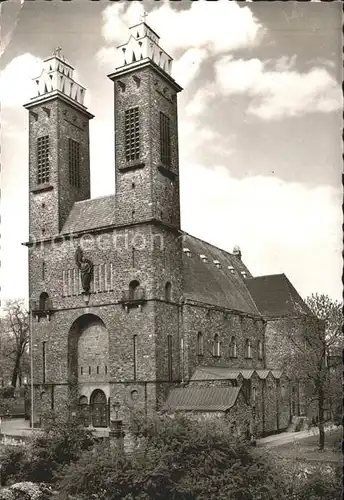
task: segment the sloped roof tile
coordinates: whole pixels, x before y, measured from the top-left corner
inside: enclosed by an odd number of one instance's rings
[[[304,315],[312,315],[310,310],[293,286],[284,274],[262,276],[254,278],[246,278],[245,283],[261,314],[265,316]]]
[[[72,233],[80,231],[96,229],[112,225],[116,223],[115,217],[116,205],[116,194],[107,196],[85,200],[74,203],[72,208],[62,230],[63,235],[64,234]]]
[[[235,405],[238,395],[240,391],[240,387],[215,387],[199,388],[189,387],[187,388],[181,388],[173,389],[169,395],[163,409],[167,411],[207,411],[211,412],[216,411],[224,412],[227,411]]]
[[[189,249],[191,253],[190,257],[183,253],[184,289],[184,296],[188,299],[222,307],[258,316],[260,315],[258,310],[245,284],[245,280],[241,274],[242,271],[246,272],[247,276],[251,276],[243,262],[236,256],[231,254],[212,245],[188,234],[184,232],[183,241],[183,245]],[[199,255],[204,255],[208,257],[208,262],[203,262]],[[219,268],[214,264],[214,260],[220,261],[221,267]],[[227,267],[231,266],[235,269],[233,274]]]

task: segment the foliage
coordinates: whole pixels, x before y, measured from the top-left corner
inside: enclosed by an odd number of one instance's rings
[[[228,425],[224,422],[198,422],[182,417],[171,418],[165,416],[149,419],[141,423],[141,428],[136,424],[137,445],[131,453],[125,453],[114,443],[95,447],[82,455],[79,461],[64,469],[60,482],[60,499],[67,499],[69,494],[78,499],[95,498],[104,500],[131,499],[145,500],[150,499],[192,500],[197,499],[236,500],[285,499],[283,487],[276,480],[276,473],[273,467],[254,457],[250,448],[242,441],[232,438]]]
[[[3,399],[13,399],[14,397],[14,387],[10,386],[6,387],[4,387],[0,388],[0,400]]]
[[[78,421],[71,418],[65,419],[59,418],[53,414],[46,418],[46,426],[44,431],[37,432],[29,443],[24,447],[16,449],[7,448],[2,459],[2,479],[4,483],[12,483],[19,480],[50,483],[55,481],[55,477],[59,470],[65,465],[78,460],[83,452],[93,446],[94,440],[90,432],[82,427]]]
[[[301,485],[298,492],[297,491],[298,496],[297,500],[341,500],[342,496],[342,476],[339,464],[334,470],[329,470],[325,472],[323,466],[313,471]],[[328,466],[329,469],[332,466]]]
[[[16,387],[18,380],[20,385],[23,373],[28,370],[29,366],[28,359],[29,329],[29,320],[28,313],[25,308],[22,300],[13,300],[7,302],[4,309],[5,313],[5,317],[1,321],[1,329],[0,336],[1,340],[0,349],[0,364],[3,368],[0,374],[5,379],[11,372],[11,383],[12,387]]]
[[[322,450],[325,444],[324,421],[324,414],[326,405],[329,401],[334,410],[340,398],[341,385],[340,380],[340,373],[335,366],[328,367],[328,355],[334,348],[339,346],[341,342],[342,312],[342,305],[338,302],[331,300],[327,295],[313,294],[305,300],[312,314],[304,318],[303,336],[291,328],[288,333],[288,339],[292,348],[290,351],[286,351],[284,357],[284,365],[294,377],[298,378],[304,385],[307,398],[306,405],[311,406],[316,404],[319,418],[318,424],[319,430],[319,446]]]
[[[283,461],[280,461],[280,467],[284,482],[286,485],[286,493],[291,500],[341,500],[342,496],[341,479],[342,472],[340,464],[311,462],[302,462],[294,461],[292,465],[289,459],[283,468]]]

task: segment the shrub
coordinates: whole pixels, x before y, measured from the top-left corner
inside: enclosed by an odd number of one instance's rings
[[[47,425],[43,432],[37,432],[24,448],[14,449],[6,448],[3,459],[2,480],[4,485],[17,480],[50,483],[55,481],[56,474],[63,466],[79,459],[83,452],[93,446],[94,440],[90,432],[84,429],[79,423],[73,419],[64,419],[51,415],[47,421]]]
[[[0,399],[13,399],[14,397],[14,391],[15,391],[14,387],[10,386],[6,387],[0,388]]]
[[[314,467],[312,471],[295,489],[294,495],[297,500],[342,500],[342,472],[339,464],[335,467],[323,464],[321,467]]]
[[[2,452],[1,459],[1,486],[5,486],[9,480],[15,481],[21,479],[23,471],[23,467],[26,462],[26,451],[25,447],[20,446],[16,447],[8,447]]]
[[[59,486],[61,499],[67,499],[69,495],[76,495],[77,499],[95,498],[105,500],[130,499],[145,500],[149,499],[194,500],[214,499],[219,500],[281,500],[285,498],[283,488],[278,481],[276,471],[259,458],[252,455],[252,451],[244,442],[232,438],[228,427],[224,422],[198,423],[182,417],[174,418],[162,417],[139,423],[136,427],[136,433],[140,441],[139,445],[133,452],[124,454],[114,442],[101,447],[97,446],[84,454],[80,459],[63,470]]]

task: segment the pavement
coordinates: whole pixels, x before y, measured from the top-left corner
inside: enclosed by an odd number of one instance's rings
[[[31,432],[36,432],[40,430],[39,428],[31,429],[29,421],[22,418],[8,419],[3,419],[2,417],[0,427],[0,436],[27,437],[33,434]],[[104,436],[108,436],[109,432],[109,429],[94,429],[93,431],[95,436],[99,437]]]
[[[284,432],[276,434],[262,438],[257,439],[257,446],[269,448],[295,442],[302,439],[319,434],[319,430],[317,427],[313,427],[307,430],[296,432]],[[325,432],[328,432],[337,428],[335,425],[329,424],[331,425],[325,425]]]

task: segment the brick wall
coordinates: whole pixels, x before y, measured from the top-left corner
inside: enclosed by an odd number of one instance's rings
[[[232,368],[264,368],[264,359],[259,360],[257,346],[260,339],[264,346],[264,321],[246,316],[242,316],[226,311],[210,309],[207,306],[201,307],[188,304],[183,307],[183,323],[182,328],[184,335],[184,339],[185,374],[187,378],[191,377],[197,365],[201,365],[214,366],[224,364]],[[219,335],[221,351],[221,356],[217,358],[213,356],[213,340],[216,333]],[[204,356],[198,356],[197,351],[197,337],[199,331],[203,334],[204,344]],[[237,343],[237,358],[232,358],[230,350],[231,340],[234,335]],[[248,359],[245,352],[245,343],[248,338],[252,346],[252,357]]]
[[[62,100],[58,98],[53,100],[32,106],[29,113],[29,187],[30,191],[29,200],[30,207],[29,214],[29,229],[31,237],[39,239],[58,234],[74,202],[89,198],[90,194],[89,138],[89,116],[81,110],[67,104]],[[37,185],[37,138],[49,135],[49,166],[50,174],[49,183],[42,185]],[[80,188],[71,186],[69,182],[68,155],[68,141],[69,137],[80,144],[80,175],[81,183]]]
[[[171,79],[163,77],[160,71],[156,71],[155,67],[152,65],[126,74],[122,74],[114,79],[115,128],[116,174],[116,188],[118,195],[119,216],[123,222],[142,220],[142,218],[151,216],[178,227],[180,223],[179,188],[178,145],[177,103],[176,86]],[[125,111],[133,107],[139,107],[140,117],[140,160],[127,163],[125,155]],[[164,113],[170,119],[171,143],[171,165],[167,168],[159,169],[162,165],[160,157],[160,112]]]

